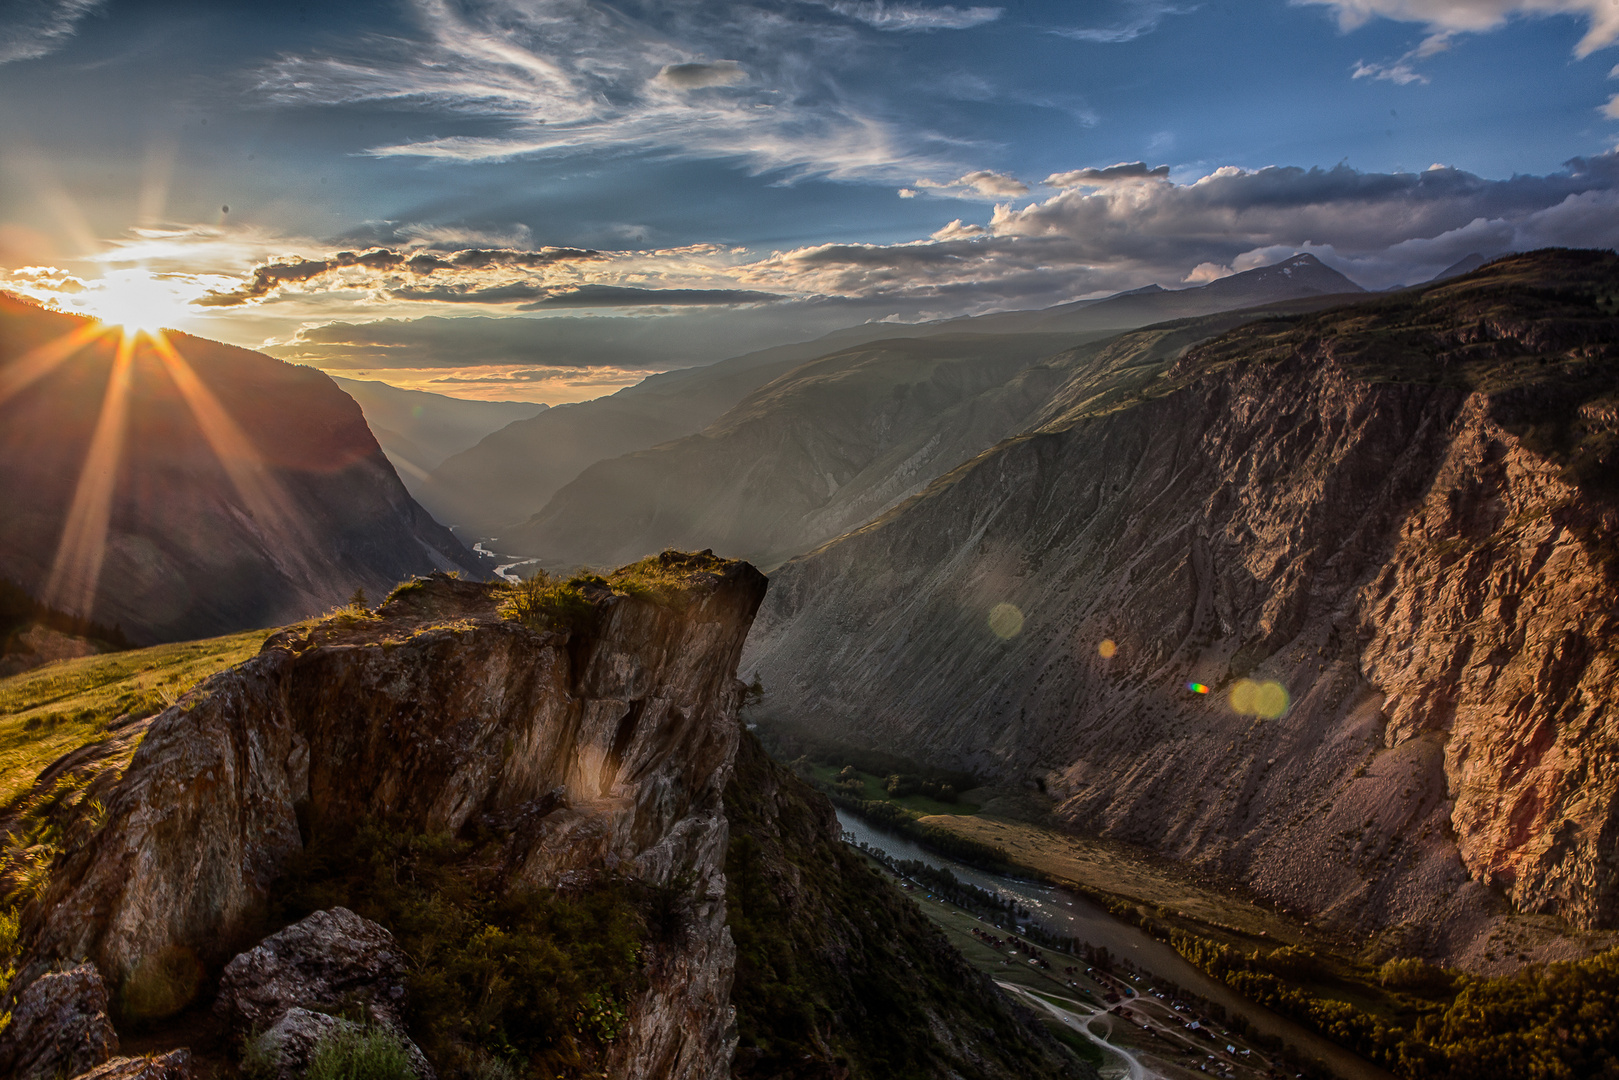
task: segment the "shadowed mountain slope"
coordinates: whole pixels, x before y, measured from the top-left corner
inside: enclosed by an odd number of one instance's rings
[[[1050,378],[1034,372],[1001,395],[987,394],[1071,339],[1072,335],[943,335],[886,340],[848,349],[802,365],[759,389],[700,433],[653,449],[594,464],[563,489],[529,523],[502,530],[502,548],[564,565],[613,562],[625,551],[641,554],[671,546],[745,552],[767,567],[874,515],[937,475],[1002,437],[1050,390]]]
[[[415,496],[429,472],[450,457],[477,444],[482,438],[509,424],[539,414],[549,407],[539,403],[465,400],[428,392],[398,388],[385,382],[348,379],[334,376],[333,381],[360,405],[367,423],[407,488]]]
[[[1544,918],[1512,922],[1524,952],[1547,956],[1571,948],[1557,928],[1619,926],[1619,773],[1614,772],[1619,573],[1613,537],[1619,526],[1619,255],[1553,250],[1503,259],[1465,277],[1312,315],[1257,321],[1189,351],[1142,395],[1122,404],[1059,391],[1039,430],[985,452],[880,519],[778,569],[743,664],[764,679],[773,712],[829,736],[1045,789],[1072,827],[1138,843],[1239,880],[1296,912],[1421,953],[1490,968],[1489,936],[1515,910]]]
[[[359,407],[324,374],[238,348],[179,334],[166,335],[172,352],[142,336],[125,355],[118,331],[102,333],[89,321],[0,297],[0,504],[0,569],[41,600],[148,641],[203,636],[288,621],[340,604],[359,586],[379,595],[404,577],[437,569],[475,566],[475,558],[409,497],[366,426]]]
[[[845,346],[893,335],[894,327],[884,324],[850,328],[811,342],[786,345],[740,356],[702,367],[664,372],[604,398],[554,407],[537,416],[510,424],[441,464],[422,485],[422,501],[434,514],[471,538],[537,512],[554,493],[594,462],[647,448],[701,429],[752,391],[803,362]]]

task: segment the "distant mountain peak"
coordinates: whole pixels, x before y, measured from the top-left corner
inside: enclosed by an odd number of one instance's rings
[[[1328,266],[1313,254],[1307,252],[1295,254],[1276,263],[1227,276],[1202,287],[1212,293],[1250,289],[1284,280],[1296,287],[1302,286],[1307,292],[1325,294],[1365,292],[1363,288],[1344,275]]]
[[[1474,252],[1463,257],[1440,272],[1430,279],[1430,283],[1437,282],[1469,273],[1482,267],[1488,260],[1481,254]]]

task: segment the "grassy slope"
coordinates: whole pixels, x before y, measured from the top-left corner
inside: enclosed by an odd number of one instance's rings
[[[215,638],[58,662],[0,681],[0,806],[7,804],[29,785],[42,769],[59,757],[102,736],[108,722],[124,714],[149,715],[161,710],[209,675],[256,655],[269,630],[259,630]]]

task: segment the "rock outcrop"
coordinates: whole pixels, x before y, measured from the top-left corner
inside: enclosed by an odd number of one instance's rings
[[[106,988],[97,969],[92,964],[80,964],[65,971],[46,971],[23,988],[9,1005],[10,1021],[0,1035],[0,1074],[15,1080],[56,1080],[61,1076],[77,1076],[107,1062],[118,1050],[119,1040],[108,1015],[109,1001]]]
[[[294,859],[333,832],[371,818],[425,834],[454,835],[467,828],[497,839],[507,889],[582,888],[606,874],[671,897],[686,914],[678,947],[650,943],[642,957],[647,975],[600,1063],[610,1076],[724,1077],[734,1036],[728,1000],[734,949],[724,923],[724,858],[727,828],[721,797],[738,740],[736,662],[766,581],[752,567],[701,556],[672,556],[652,564],[655,590],[587,580],[561,614],[517,622],[500,614],[503,589],[436,576],[403,588],[376,613],[352,612],[273,635],[258,657],[210,679],[145,726],[144,738],[121,774],[113,764],[89,781],[101,795],[84,813],[23,916],[20,973],[6,994],[8,1003],[29,999],[59,960],[86,960],[108,981],[118,1016],[154,1022],[201,1001],[230,958],[264,938],[277,883]],[[271,939],[227,970],[223,985],[246,1014],[250,976],[287,963],[287,945],[319,928],[306,924]],[[330,912],[326,921],[358,943],[372,932]],[[302,960],[291,960],[307,987],[320,979]],[[79,752],[86,768],[121,759]]]
[[[1403,947],[1489,969],[1489,935],[1507,910],[1555,916],[1579,928],[1619,927],[1616,683],[1619,582],[1615,553],[1619,378],[1619,262],[1611,253],[1545,252],[1501,260],[1472,275],[1312,317],[1258,323],[1186,353],[1136,400],[1098,407],[1060,391],[1035,430],[989,451],[883,518],[779,570],[743,667],[763,677],[771,709],[827,735],[1045,790],[1073,827],[1140,843],[1244,882],[1277,902],[1358,934],[1389,932]]]
[[[109,1060],[89,1071],[78,1076],[73,1080],[191,1080],[193,1075],[192,1058],[189,1050],[181,1049],[166,1053],[132,1057],[122,1057]]]
[[[407,960],[385,928],[340,907],[319,911],[273,935],[232,959],[221,973],[213,1011],[237,1030],[267,1030],[291,1008],[312,1008],[334,1013],[354,1009],[365,1020],[404,1032],[403,1012]]]

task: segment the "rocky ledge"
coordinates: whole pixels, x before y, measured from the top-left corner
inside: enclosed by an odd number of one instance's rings
[[[385,821],[401,834],[455,838],[477,832],[483,877],[509,894],[580,895],[609,878],[679,914],[679,931],[638,942],[635,992],[611,1011],[611,1037],[580,1045],[578,1066],[611,1077],[716,1078],[727,1074],[735,1037],[729,998],[735,951],[725,921],[726,786],[738,740],[736,660],[767,583],[747,564],[669,553],[605,578],[587,577],[518,595],[508,588],[437,576],[402,587],[377,611],[347,611],[273,635],[256,658],[209,680],[162,714],[58,762],[0,825],[13,837],[0,885],[20,907],[17,972],[0,1004],[14,1019],[0,1037],[0,1070],[19,1077],[187,1075],[186,1054],[118,1059],[118,1030],[152,1032],[215,1011],[230,1025],[310,1040],[338,1022],[402,1029],[406,1002],[386,930],[336,906],[287,928],[278,891],[307,854],[363,821]],[[318,947],[311,962],[308,942],[341,940],[352,948]],[[46,839],[20,849],[21,835]]]

